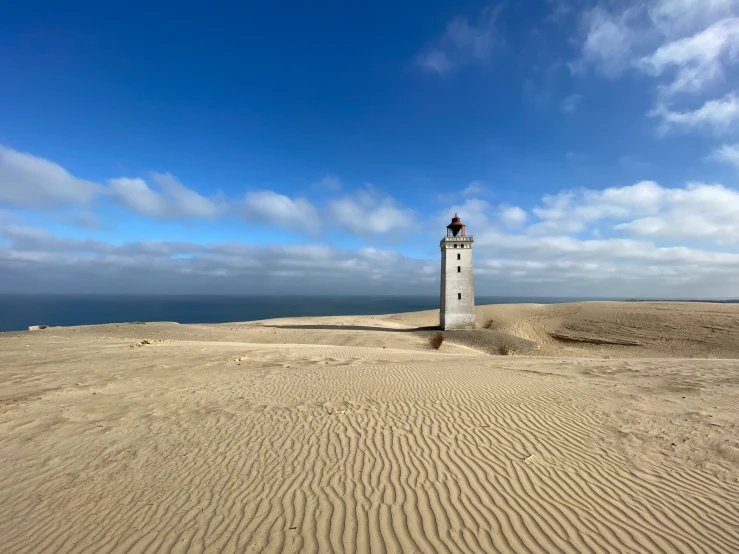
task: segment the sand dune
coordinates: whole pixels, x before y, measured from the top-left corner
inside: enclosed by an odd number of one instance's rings
[[[678,357],[739,358],[739,304],[729,304],[686,302],[580,302],[550,305],[523,304],[481,306],[477,308],[478,325],[535,342],[539,345],[538,353],[542,355],[561,356],[578,356],[611,355],[617,357]],[[417,326],[438,324],[438,311],[429,311],[387,316],[393,321]]]
[[[363,317],[303,318],[221,325],[131,324],[70,328],[0,335],[0,542],[3,552],[447,552],[691,552],[739,553],[739,361],[728,358],[739,349],[739,306],[598,303],[549,306],[478,307],[478,321],[494,329],[450,336],[438,353],[427,345],[434,312]],[[489,355],[504,343],[518,348],[516,356]],[[638,341],[638,345],[619,344],[619,339]]]

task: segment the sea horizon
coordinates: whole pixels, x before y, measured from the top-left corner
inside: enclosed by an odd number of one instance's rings
[[[361,315],[377,315],[438,309],[439,295],[360,294],[332,295],[320,294],[306,295],[294,294],[272,295],[180,294],[52,294],[38,293],[34,294],[0,294],[0,332],[22,331],[33,325],[67,326],[133,322],[174,321],[180,323],[218,323],[241,322],[286,317]],[[480,296],[475,299],[476,305],[529,303],[548,304],[587,301],[674,301],[735,303],[738,299],[700,299],[512,296]]]

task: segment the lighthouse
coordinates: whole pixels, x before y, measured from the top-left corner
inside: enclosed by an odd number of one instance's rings
[[[466,234],[466,228],[456,213],[451,223],[447,228],[447,235],[440,241],[441,255],[440,326],[443,330],[460,329],[472,329],[476,327],[474,294],[472,255],[473,237]]]

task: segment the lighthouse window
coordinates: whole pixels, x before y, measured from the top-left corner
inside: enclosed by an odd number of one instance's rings
[[[462,272],[461,271],[461,266],[458,266],[458,273]]]
[[[456,244],[454,244],[454,248],[458,248],[458,245]]]
[[[460,260],[461,258],[461,254],[458,254],[458,255],[457,259]]]
[[[461,300],[462,296],[461,293],[458,293],[458,300]]]

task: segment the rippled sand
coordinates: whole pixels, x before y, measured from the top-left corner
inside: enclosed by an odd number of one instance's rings
[[[579,306],[588,313],[529,306],[483,308],[480,314],[494,319],[493,327],[539,343],[538,353],[567,355],[493,356],[478,347],[481,338],[454,337],[437,352],[428,348],[428,331],[413,329],[431,323],[434,313],[342,318],[311,318],[210,326],[159,324],[82,327],[0,335],[0,552],[23,552],[528,552],[739,552],[739,360],[661,357],[644,330],[640,346],[555,339],[560,331],[624,339],[629,320],[654,321],[649,307],[629,306],[638,312],[610,331],[607,304],[599,320],[594,306]],[[711,321],[680,304],[672,313],[683,342],[695,340],[695,352],[729,352],[739,335],[739,308],[721,307]],[[699,344],[697,325],[725,326],[726,344]],[[604,324],[577,331],[587,318]]]

